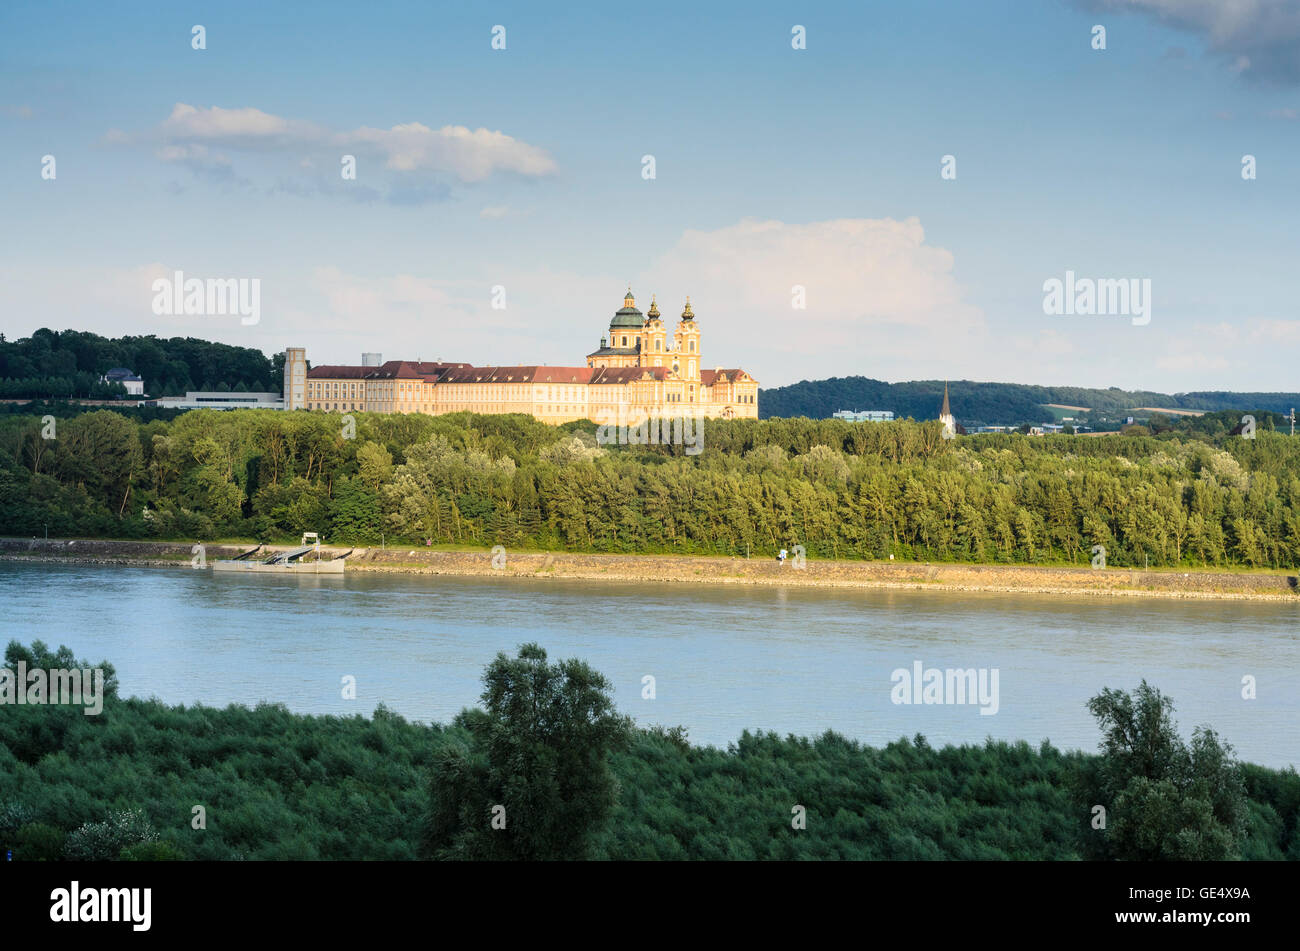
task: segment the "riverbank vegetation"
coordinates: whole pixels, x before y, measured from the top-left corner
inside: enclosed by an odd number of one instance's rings
[[[370,717],[303,716],[274,705],[187,708],[109,694],[101,716],[85,716],[79,706],[8,706],[0,720],[0,848],[14,848],[16,859],[390,859],[494,857],[625,859],[1026,859],[1126,858],[1300,860],[1300,775],[1235,762],[1228,747],[1207,731],[1197,731],[1190,746],[1177,737],[1167,699],[1145,684],[1131,694],[1107,690],[1092,703],[1105,740],[1097,755],[988,740],[984,745],[936,748],[920,735],[873,749],[830,732],[813,739],[747,732],[726,749],[692,746],[682,728],[635,728],[613,712],[603,678],[576,660],[552,664],[540,648],[526,644],[514,659],[500,654],[486,672],[483,709],[466,710],[449,726],[415,724],[381,708]],[[66,656],[10,644],[6,665],[68,665]],[[1106,807],[1106,828],[1096,828],[1098,804]],[[504,829],[491,828],[499,805]]]
[[[1028,437],[998,434],[944,439],[937,422],[856,424],[833,420],[705,421],[702,453],[687,454],[683,445],[599,445],[591,422],[552,427],[526,416],[408,415],[193,411],[169,421],[98,411],[45,422],[38,417],[0,416],[0,535],[205,540],[223,536],[287,541],[308,530],[338,544],[408,543],[626,553],[759,554],[802,545],[808,557],[1088,565],[1101,545],[1108,566],[1292,568],[1300,564],[1300,439],[1262,429],[1251,439],[1225,434],[1170,431],[1154,435]]]

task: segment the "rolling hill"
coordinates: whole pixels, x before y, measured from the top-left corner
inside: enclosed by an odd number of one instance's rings
[[[965,427],[988,425],[1017,425],[1050,421],[1061,415],[1048,408],[1048,404],[1087,408],[1094,422],[1130,414],[1145,407],[1213,412],[1225,410],[1263,410],[1283,414],[1300,405],[1300,393],[1259,393],[1214,391],[1168,394],[1146,391],[1127,391],[1117,388],[1047,387],[1005,383],[954,381],[948,383],[952,412]],[[916,381],[892,384],[864,377],[839,377],[816,381],[808,381],[760,391],[759,416],[828,418],[839,410],[891,410],[899,418],[937,419],[943,393],[944,381]]]

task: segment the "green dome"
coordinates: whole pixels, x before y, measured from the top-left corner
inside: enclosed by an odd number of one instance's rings
[[[643,313],[634,307],[623,307],[617,311],[610,324],[611,329],[640,329],[644,323]]]

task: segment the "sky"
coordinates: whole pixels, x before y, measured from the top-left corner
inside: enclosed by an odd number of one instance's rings
[[[6,0],[0,9],[0,330],[11,340],[43,327],[120,335],[196,336],[273,352],[302,345],[313,364],[358,363],[363,350],[394,358],[493,364],[585,365],[630,284],[642,311],[654,293],[671,331],[688,294],[701,330],[704,366],[744,367],[766,387],[848,374],[886,380],[957,379],[1158,390],[1300,390],[1300,0],[988,0],[984,2],[542,4],[173,2],[117,4]],[[261,298],[256,323],[233,314],[156,314],[156,280],[257,279]],[[1150,288],[1148,320],[1132,314],[1044,313],[1049,286],[1069,273],[1086,280],[1134,280]]]

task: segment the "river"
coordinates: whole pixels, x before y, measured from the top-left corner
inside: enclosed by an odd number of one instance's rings
[[[411,720],[446,722],[465,706],[478,704],[483,667],[498,653],[537,640],[552,658],[581,657],[612,680],[617,706],[643,724],[685,725],[693,742],[724,746],[747,728],[813,736],[830,729],[874,745],[921,732],[934,745],[1004,739],[1094,751],[1100,735],[1084,704],[1103,687],[1132,688],[1143,678],[1174,698],[1181,732],[1208,723],[1237,748],[1240,758],[1276,768],[1300,764],[1300,603],[1043,596],[941,592],[440,577],[356,572],[337,578],[225,575],[190,569],[0,562],[0,609],[4,638],[70,646],[79,658],[115,664],[123,695],[153,696],[172,704],[282,703],[297,713],[368,714],[380,702]],[[975,703],[899,704],[894,671],[921,668],[972,669],[996,673],[996,703]],[[343,699],[343,677],[356,677],[356,700]],[[1256,698],[1243,699],[1243,678],[1254,677]]]

